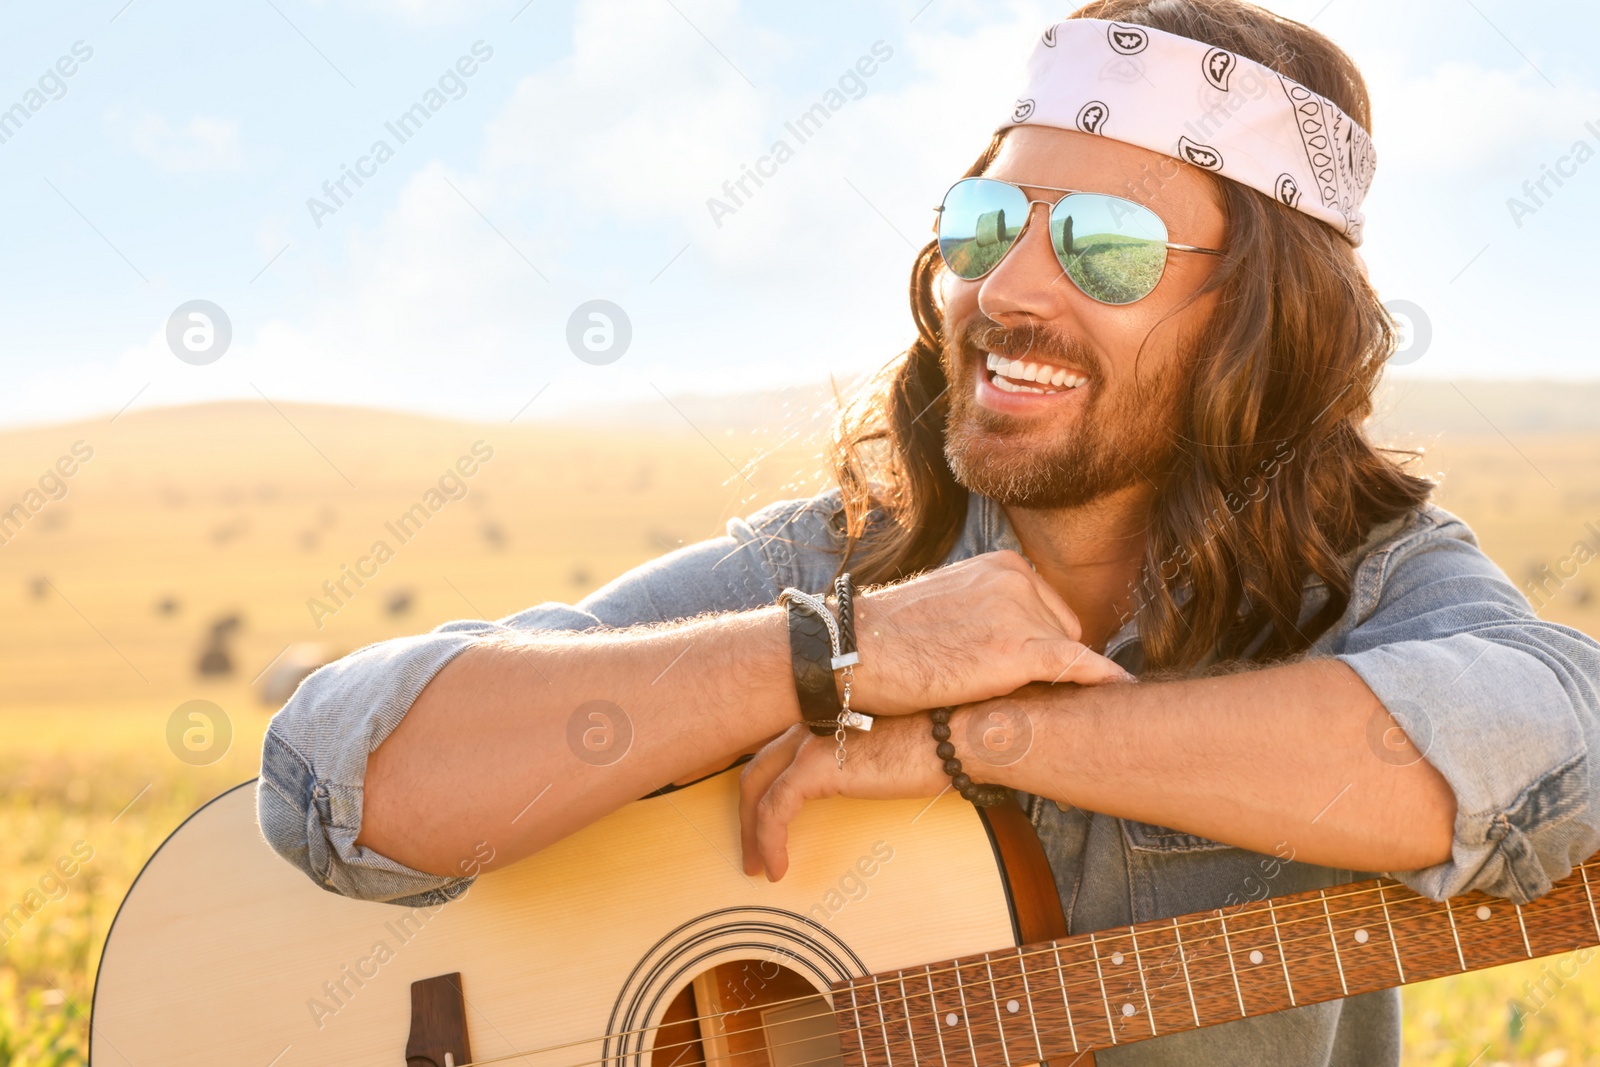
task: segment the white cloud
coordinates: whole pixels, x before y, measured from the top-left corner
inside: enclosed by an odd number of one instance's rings
[[[1375,107],[1375,140],[1382,170],[1415,172],[1434,171],[1459,172],[1508,166],[1524,170],[1542,147],[1558,145],[1564,149],[1584,133],[1583,122],[1600,118],[1600,90],[1574,84],[1553,87],[1524,63],[1511,68],[1485,66],[1462,60],[1448,60],[1417,76],[1413,55],[1386,53],[1369,58],[1363,65]]]
[[[652,389],[735,390],[858,372],[886,362],[914,336],[904,293],[913,250],[927,240],[932,206],[947,185],[970,165],[1009,110],[1038,30],[1059,13],[1030,2],[978,10],[960,25],[931,19],[884,33],[893,56],[802,146],[783,125],[818,101],[879,34],[860,21],[860,41],[830,27],[834,43],[809,74],[794,75],[801,45],[748,23],[735,0],[670,5],[654,0],[584,0],[574,13],[571,53],[525,76],[484,130],[481,151],[471,165],[408,158],[393,203],[369,229],[342,215],[308,246],[294,237],[301,220],[263,219],[258,232],[264,260],[294,239],[293,256],[318,283],[284,300],[280,318],[238,325],[234,351],[208,368],[180,366],[157,336],[108,365],[108,406],[120,404],[142,380],[158,380],[138,405],[206,395],[267,395],[507,417],[544,383],[554,382],[539,409],[571,400],[657,398]],[[1564,138],[1569,118],[1600,113],[1594,92],[1552,90],[1534,75],[1452,61],[1419,76],[1398,58],[1379,51],[1362,57],[1378,106],[1378,143],[1392,193],[1422,189],[1420,170],[1478,175],[1495,159],[1519,160],[1539,139]],[[575,305],[594,296],[616,299],[634,319],[635,351],[611,367],[585,366],[566,351],[561,330]],[[797,150],[719,229],[705,205],[782,136]],[[1403,293],[1436,308],[1442,348],[1473,349],[1451,326],[1443,301],[1411,278]],[[401,0],[394,10],[437,15],[472,4]],[[1402,264],[1379,260],[1382,275],[1402,278]]]
[[[572,54],[524,78],[486,131],[477,168],[463,173],[430,161],[406,178],[393,206],[369,232],[351,225],[326,229],[309,268],[324,273],[315,295],[285,317],[243,329],[228,355],[199,374],[175,369],[160,337],[122,358],[152,364],[171,380],[164,393],[253,396],[258,387],[277,399],[318,399],[507,416],[544,382],[557,382],[540,407],[597,396],[658,399],[646,379],[666,389],[735,390],[853,373],[887,362],[913,338],[904,291],[914,249],[926,240],[933,202],[982,150],[1013,97],[1037,30],[1049,20],[1034,8],[998,20],[992,9],[976,32],[915,28],[891,47],[860,99],[850,99],[803,145],[783,125],[818,102],[875,42],[866,29],[791,93],[769,87],[795,47],[770,31],[740,25],[736,0],[685,7],[694,24],[657,0],[589,0],[575,12]],[[559,336],[571,308],[594,295],[618,299],[634,319],[638,351],[611,367],[589,367],[573,359]],[[705,204],[782,136],[797,153],[718,229]],[[264,256],[281,248],[281,229],[268,221],[260,232]],[[651,280],[686,245],[658,286]],[[761,77],[754,89],[735,66]]]
[[[139,154],[161,169],[170,172],[229,171],[241,169],[243,158],[238,121],[196,116],[177,129],[163,116],[148,111],[135,116],[114,108],[107,117],[108,123],[125,135]]]
[[[335,4],[356,9],[361,12],[390,16],[416,25],[433,26],[458,22],[485,12],[504,8],[503,0],[331,0]],[[519,5],[526,0],[517,0]]]

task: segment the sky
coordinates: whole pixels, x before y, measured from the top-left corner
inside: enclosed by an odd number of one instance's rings
[[[892,359],[915,336],[905,289],[943,190],[969,166],[1010,111],[1039,32],[1069,10],[1058,4],[964,0],[828,0],[800,5],[698,0],[56,0],[49,4],[0,3],[0,113],[22,104],[0,131],[0,425],[36,424],[225,397],[355,404],[493,421],[689,393],[726,393],[864,374]],[[1394,374],[1442,378],[1596,378],[1595,249],[1600,246],[1600,6],[1571,3],[1532,9],[1503,0],[1284,0],[1267,6],[1326,32],[1361,64],[1373,97],[1377,168],[1361,252],[1379,292],[1408,326]],[[794,149],[736,207],[724,189],[783,138]],[[834,91],[845,101],[803,144],[786,125]],[[1524,185],[1563,170],[1535,201]]]

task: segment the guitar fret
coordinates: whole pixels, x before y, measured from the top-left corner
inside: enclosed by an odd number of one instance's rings
[[[995,984],[989,954],[984,953],[984,964],[987,975],[993,1009],[996,1016],[999,1041],[1006,1067],[1011,1067],[1011,1061],[1000,1008],[1000,999],[998,990]]]
[[[912,1020],[911,1005],[910,999],[905,986],[903,971],[897,971],[897,981],[901,992],[900,1003],[908,1034],[908,1041],[911,1052],[913,1067],[919,1067],[919,1060],[916,1048],[915,1028]]]
[[[925,988],[902,970],[833,983],[846,1067],[1017,1067],[1030,1067],[1172,1032],[1249,1017],[1600,944],[1600,902],[1586,864],[1526,906],[1476,892],[1439,902],[1387,878],[1263,899],[1233,915],[1267,916],[1269,925],[1231,923],[1225,908],[1052,940],[923,967]],[[1238,1017],[1212,1006],[1226,999],[1224,979],[1231,980]],[[1007,1033],[1007,1017],[1020,1014],[1026,1005],[1028,1032]],[[963,1028],[970,1058],[942,1034]],[[1189,1022],[1183,1019],[1175,985],[1181,979],[1189,1006]],[[1273,950],[1285,987],[1279,994],[1270,975]],[[1040,981],[1056,984],[1061,1000],[1042,986],[1038,1002],[1032,994]],[[882,1054],[865,1039],[872,1028],[882,1036]],[[919,1048],[928,1036],[917,1029],[933,1026],[935,1044]],[[894,1055],[901,1024],[909,1047]],[[983,1009],[993,1009],[997,1028],[992,1036]],[[1095,991],[1097,984],[1103,1017],[1088,1004]],[[949,1003],[952,982],[960,1003],[960,1017]],[[1135,1017],[1141,1001],[1149,1018],[1143,1025]],[[1209,1000],[1206,1016],[1198,1011],[1201,997]],[[1388,953],[1374,939],[1389,936]],[[999,1037],[1000,1057],[988,1046]],[[968,983],[979,999],[967,1001]]]
[[[1060,956],[1059,943],[1053,939],[1051,944],[1058,974],[1061,981],[1061,990],[1064,1009],[1066,1013],[1069,1026],[1069,1034],[1075,1054],[1080,1050],[1076,1036],[1071,1005],[1067,995],[1065,968],[1062,963]]]
[[[1198,1029],[1201,1025],[1188,968],[1187,955],[1182,943],[1181,928],[1176,917],[1173,917],[1172,922],[1178,954],[1184,977],[1184,981],[1195,1024]]]
[[[1225,916],[1220,908],[1215,910],[1222,929],[1225,948],[1240,1010],[1241,1017],[1247,1015],[1231,946],[1231,940],[1227,928]]]
[[[958,966],[955,970],[955,979],[956,987],[962,1008],[961,1015],[962,1022],[965,1029],[975,1065],[980,1062],[976,1051],[976,1044],[972,1033],[970,1015],[965,999],[964,990],[965,985]]]
[[[1443,904],[1448,918],[1458,960],[1462,971],[1467,969],[1454,915],[1447,899]]]
[[[1403,966],[1399,952],[1394,930],[1390,917],[1388,905],[1384,892],[1384,887],[1381,880],[1378,885],[1378,891],[1387,933],[1396,965],[1398,975],[1402,984],[1406,981]],[[1597,932],[1600,932],[1600,923],[1597,923]]]
[[[864,1031],[861,1021],[859,1003],[857,997],[856,987],[853,983],[848,986],[850,995],[855,1024],[853,1031],[858,1045],[861,1051],[862,1062],[864,1065],[871,1064],[865,1044]]]
[[[883,1004],[881,992],[875,975],[871,979],[873,986],[874,998],[876,1002],[880,1025],[884,1032],[885,1050],[885,1055],[888,1067],[893,1067],[892,1051],[890,1047],[891,1036],[888,1030],[887,1021],[883,1011]]]
[[[1284,950],[1275,910],[1272,900],[1269,896],[1266,900],[1275,940],[1278,949],[1280,964],[1282,969],[1291,1006],[1297,1006],[1288,967],[1287,958]]]
[[[1581,875],[1586,896],[1588,900],[1592,919],[1594,923],[1597,935],[1600,936],[1600,912],[1597,912],[1588,877],[1586,864],[1578,864],[1579,870]]]
[[[936,1000],[936,992],[932,979],[932,964],[925,966],[925,976],[929,990],[929,1002],[933,1017],[932,1021],[940,1052],[940,1064],[949,1064],[942,1038],[943,1022]]]
[[[1044,1062],[1046,1058],[1038,1029],[1037,1015],[1031,997],[1031,989],[1028,980],[1026,962],[1026,953],[1019,950],[1017,958],[1024,989],[1024,997],[1027,1003],[1029,1020],[1039,1057],[1039,1062]]]
[[[1347,996],[1349,992],[1346,981],[1336,933],[1333,924],[1325,889],[1318,890],[1326,920],[1335,963],[1337,967],[1342,993]]]
[[[1152,1036],[1156,1035],[1156,1028],[1154,1015],[1151,1005],[1144,972],[1143,962],[1138,945],[1137,935],[1134,927],[1130,925],[1128,928],[1134,957],[1134,967],[1138,974]]]
[[[1113,1044],[1117,1044],[1116,1021],[1112,1014],[1106,989],[1098,951],[1098,943],[1093,933],[1090,933],[1089,938],[1094,954],[1096,972],[1101,990],[1103,1003]]]

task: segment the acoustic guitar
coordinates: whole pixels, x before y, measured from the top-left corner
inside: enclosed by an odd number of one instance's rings
[[[1096,1049],[1600,943],[1589,863],[1525,907],[1477,893],[1437,903],[1384,878],[1068,937],[1045,855],[1020,807],[978,810],[951,792],[932,801],[810,803],[791,826],[789,874],[775,884],[740,869],[736,770],[635,802],[522,862],[485,874],[457,901],[415,909],[323,892],[271,851],[256,826],[253,782],[224,793],[189,818],[153,855],[119,907],[102,954],[91,1016],[90,1067],[244,1064],[253,1067],[465,1067],[490,1063],[536,1067],[1014,1067],[1041,1062],[1086,1067]]]

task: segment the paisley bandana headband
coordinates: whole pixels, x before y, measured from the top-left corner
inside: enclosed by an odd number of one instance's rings
[[[1175,157],[1246,185],[1333,226],[1355,247],[1362,243],[1362,203],[1373,177],[1376,159],[1368,133],[1328,99],[1246,57],[1189,38],[1147,27],[1087,18],[1066,19],[1046,29],[1028,62],[1026,83],[1009,120],[996,129],[1020,125],[1044,125],[1104,136]]]

